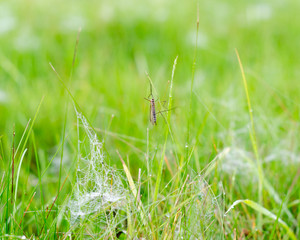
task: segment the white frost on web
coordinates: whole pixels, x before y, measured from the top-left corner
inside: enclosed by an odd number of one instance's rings
[[[78,139],[78,159],[76,173],[76,179],[72,195],[68,203],[68,208],[70,216],[70,221],[72,225],[78,220],[82,220],[94,213],[98,213],[102,210],[109,206],[116,209],[124,203],[126,199],[127,191],[123,186],[121,174],[105,163],[105,156],[103,152],[103,142],[99,141],[95,132],[90,126],[84,116],[75,109],[77,117]]]
[[[220,166],[223,171],[227,173],[233,173],[245,175],[253,174],[255,171],[255,162],[254,158],[251,154],[251,153],[244,150],[244,149],[232,146],[231,148],[230,146],[230,151],[225,155],[221,162]]]
[[[178,239],[182,238],[184,235],[184,239],[220,239],[223,233],[222,228],[222,207],[223,203],[222,194],[223,190],[219,191],[219,195],[216,196],[209,185],[201,175],[194,176],[195,173],[191,173],[192,178],[187,184],[191,198],[184,206],[185,212],[185,218],[182,218],[181,221],[187,221],[184,223],[180,223],[180,219],[176,222],[179,222],[175,228],[175,238]]]

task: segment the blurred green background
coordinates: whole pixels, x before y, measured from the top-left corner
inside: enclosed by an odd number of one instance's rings
[[[203,139],[211,143],[211,135],[217,139],[219,132],[234,131],[247,125],[248,119],[240,72],[234,50],[238,49],[246,70],[255,116],[262,133],[262,143],[269,147],[293,133],[292,129],[299,119],[299,90],[297,82],[299,77],[299,27],[298,14],[299,4],[295,1],[226,1],[188,1],[181,3],[174,1],[71,1],[2,1],[0,7],[0,58],[1,79],[0,86],[1,134],[10,140],[12,133],[12,126],[16,124],[17,140],[25,127],[29,118],[33,117],[41,98],[45,98],[34,128],[38,139],[39,149],[46,152],[60,144],[64,118],[66,93],[48,63],[51,62],[66,83],[69,79],[78,28],[82,27],[77,56],[70,88],[77,101],[96,128],[106,129],[113,113],[115,116],[109,131],[145,139],[149,116],[149,105],[143,98],[149,96],[149,83],[145,74],[147,70],[153,80],[161,100],[167,100],[168,83],[174,58],[179,55],[174,84],[174,98],[176,109],[173,115],[174,125],[183,147],[186,122],[186,108],[189,99],[196,34],[197,4],[199,9],[199,30],[193,101],[193,114],[192,129],[197,129],[207,109],[211,112],[208,123],[211,127]],[[108,138],[107,148],[122,148],[122,143],[112,138]],[[73,132],[74,122],[70,116],[67,130]],[[162,117],[159,124],[164,125]]]
[[[246,71],[259,139],[260,148],[268,154],[279,148],[289,150],[295,154],[299,151],[297,134],[299,115],[299,59],[298,55],[300,42],[298,14],[299,4],[295,1],[227,1],[188,1],[180,3],[173,1],[92,1],[85,2],[75,1],[2,1],[0,7],[0,57],[1,77],[0,88],[1,134],[7,151],[11,143],[13,125],[16,124],[16,143],[20,137],[29,119],[33,117],[42,98],[45,97],[34,127],[40,154],[46,159],[51,158],[61,142],[65,113],[65,105],[68,98],[66,92],[49,65],[50,61],[66,83],[69,79],[78,28],[82,28],[73,75],[69,86],[76,100],[95,127],[104,130],[108,127],[112,114],[114,115],[109,131],[115,134],[122,134],[138,138],[133,144],[142,152],[136,150],[113,136],[108,136],[106,144],[108,151],[114,156],[114,148],[133,156],[134,161],[143,162],[144,142],[138,140],[146,141],[146,128],[150,127],[150,134],[154,135],[152,145],[154,150],[160,142],[160,130],[165,124],[162,117],[158,118],[158,126],[153,128],[149,124],[149,103],[142,98],[149,96],[149,84],[144,71],[148,71],[158,92],[154,97],[164,101],[168,96],[168,84],[174,59],[178,54],[178,62],[174,83],[174,98],[176,109],[172,114],[173,127],[179,143],[180,150],[184,152],[187,116],[196,36],[197,4],[199,11],[199,31],[194,88],[191,130],[196,132],[208,110],[209,117],[200,141],[201,155],[207,161],[212,150],[212,138],[221,149],[225,145],[239,144],[241,148],[250,150],[247,130],[248,118],[246,101],[237,60],[234,49],[238,48]],[[76,134],[74,112],[71,106],[68,113],[67,134]]]
[[[16,130],[15,142],[18,143],[29,120],[33,118],[42,98],[42,104],[33,128],[34,136],[28,143],[28,153],[25,157],[22,177],[29,188],[36,184],[37,174],[35,159],[38,155],[42,170],[47,165],[61,145],[64,125],[67,137],[64,152],[64,176],[74,166],[76,155],[76,117],[71,102],[66,113],[66,106],[69,96],[48,63],[50,62],[69,87],[77,102],[102,139],[106,130],[105,143],[108,159],[112,165],[121,166],[115,151],[129,156],[132,174],[136,178],[138,168],[146,169],[145,159],[147,127],[150,133],[150,155],[155,160],[155,153],[160,151],[164,138],[162,131],[165,126],[164,118],[158,115],[158,126],[152,126],[149,121],[149,103],[143,99],[149,95],[149,84],[145,72],[149,73],[157,91],[154,96],[162,101],[167,100],[173,62],[178,55],[178,62],[174,79],[173,96],[175,109],[171,121],[176,145],[170,140],[166,153],[175,165],[174,155],[184,156],[185,146],[198,142],[190,165],[196,170],[207,165],[217,152],[228,146],[240,150],[253,157],[249,133],[249,118],[241,74],[235,52],[235,47],[239,52],[245,69],[252,105],[259,148],[266,174],[281,196],[285,194],[299,165],[299,133],[300,25],[300,1],[265,1],[177,1],[167,0],[125,1],[121,0],[103,1],[39,1],[35,0],[17,1],[0,1],[0,133],[3,150],[1,154],[9,156],[11,152],[13,125]],[[49,187],[48,197],[55,195],[60,161],[60,156],[56,155],[44,180]],[[196,56],[195,78],[193,87],[190,132],[190,142],[186,142],[187,126],[193,63],[195,52]],[[233,199],[250,197],[257,189],[254,185],[247,190],[238,188]],[[82,27],[76,59],[71,80],[72,62],[77,32]],[[198,44],[196,49],[196,35],[197,7],[199,12]],[[200,136],[196,135],[206,116],[207,120]],[[0,161],[0,174],[8,163]],[[299,197],[298,186],[294,190],[295,198]],[[37,154],[34,158],[33,141],[36,145]],[[68,120],[65,126],[65,113]]]

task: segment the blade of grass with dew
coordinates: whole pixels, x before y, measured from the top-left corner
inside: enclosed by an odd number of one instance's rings
[[[13,231],[14,227],[14,221],[12,221],[12,219],[15,219],[15,214],[14,216],[15,210],[14,212],[15,207],[14,196],[13,198],[14,190],[14,180],[15,162],[15,129],[15,125],[13,125],[13,135],[12,146],[11,169],[11,197],[10,195],[12,208],[11,216],[11,231]]]
[[[278,212],[277,217],[273,226],[273,228],[270,236],[269,239],[270,240],[275,239],[273,238],[275,231],[275,230],[277,226],[279,217],[280,217],[282,208],[284,203],[286,200],[287,199],[284,199],[281,204],[280,207],[279,211]]]
[[[235,49],[235,50],[239,64],[242,76],[244,88],[246,94],[248,109],[250,119],[251,129],[249,129],[250,137],[252,145],[255,155],[256,159],[259,178],[258,187],[258,201],[260,205],[263,205],[263,183],[264,177],[261,160],[258,151],[257,144],[256,135],[253,116],[253,111],[251,105],[250,97],[248,89],[248,86],[243,66],[237,49]],[[262,219],[261,213],[259,212],[257,225],[259,229],[261,229]]]
[[[25,136],[27,130],[31,121],[31,119],[29,119],[25,128],[25,130],[24,130],[18,145],[15,152],[17,154],[20,147]]]
[[[273,187],[269,181],[265,176],[264,179],[263,184],[264,188],[274,200],[277,204],[281,204],[282,202],[282,200],[279,195]],[[288,208],[285,202],[283,204],[283,211],[286,213],[290,220],[291,221],[292,221],[295,227],[298,224],[297,219],[296,219]],[[253,169],[257,168],[257,167],[253,161],[248,157],[243,153],[245,152],[240,152],[240,153],[245,160],[251,165]],[[258,176],[259,178],[259,175]]]
[[[196,32],[196,39],[194,52],[194,56],[192,66],[191,86],[190,91],[189,108],[188,113],[187,126],[187,130],[186,141],[185,146],[188,146],[184,149],[186,150],[185,157],[186,161],[188,159],[189,151],[189,147],[188,147],[190,136],[190,127],[192,108],[192,95],[194,83],[196,66],[197,53],[198,43],[199,25],[199,4],[197,4],[197,13]]]
[[[171,111],[169,111],[167,116],[167,120],[168,126],[166,126],[165,131],[165,139],[161,157],[158,170],[157,177],[154,194],[153,201],[156,202],[162,175],[162,170],[164,159],[166,148],[167,141],[170,128],[169,127],[170,125]],[[173,83],[174,75],[176,67],[178,56],[177,56],[174,61],[172,72],[171,80],[170,85],[169,95],[168,108],[169,110],[172,106],[172,98],[173,100],[172,93]]]
[[[27,151],[27,149],[25,149],[20,159],[18,168],[17,173],[15,185],[14,200],[14,204],[13,215],[15,215],[15,211],[16,211],[15,205],[17,198],[17,194],[18,188],[19,178],[22,164],[24,157]]]
[[[138,198],[137,194],[137,190],[136,188],[133,180],[129,170],[126,165],[122,157],[118,151],[117,152],[117,153],[122,163],[123,168],[125,172],[129,185],[132,193],[136,201]],[[141,201],[138,201],[138,205],[141,209],[141,217],[144,225],[147,226],[147,222],[145,216],[143,206]]]
[[[44,208],[45,204],[43,191],[42,178],[40,166],[40,164],[37,147],[36,144],[35,135],[33,131],[32,137],[33,149],[36,162],[37,171],[38,179],[38,184],[40,192],[40,198],[42,210],[42,212],[41,214],[44,222],[45,224],[46,218],[46,212]],[[34,190],[35,192],[35,189]]]
[[[58,182],[58,187],[57,191],[59,191],[61,182],[62,168],[62,164],[64,152],[65,135],[67,122],[67,118],[69,102],[67,97],[65,104],[65,112],[63,129],[62,136],[61,154],[60,159],[59,177]],[[78,47],[81,28],[79,28],[76,41],[73,55],[73,59],[71,68],[69,80],[67,84],[68,85],[70,86],[71,84],[74,68],[77,52]]]
[[[238,200],[233,203],[228,209],[225,214],[225,216],[237,205],[241,203],[243,203],[247,205],[261,214],[266,216],[276,221],[277,217],[277,216],[259,204],[251,200],[247,199],[243,200]],[[287,231],[287,233],[291,239],[296,240],[298,239],[294,233],[284,221],[280,218],[278,218],[278,221],[283,228]]]

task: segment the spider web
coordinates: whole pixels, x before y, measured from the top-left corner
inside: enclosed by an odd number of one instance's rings
[[[72,195],[68,203],[68,207],[71,225],[75,224],[78,219],[86,220],[90,215],[101,212],[108,207],[113,208],[119,208],[126,199],[127,191],[124,187],[121,174],[117,171],[109,166],[105,161],[106,159],[103,150],[103,142],[99,141],[96,133],[90,126],[85,117],[75,108],[77,118],[78,140],[78,159],[76,173],[76,179]]]

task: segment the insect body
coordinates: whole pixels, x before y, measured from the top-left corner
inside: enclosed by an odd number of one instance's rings
[[[152,82],[148,74],[146,73],[148,77],[150,84],[150,93],[148,97],[149,98],[143,98],[146,100],[150,102],[150,121],[153,125],[157,125],[157,115],[160,114],[161,114],[165,121],[166,123],[166,120],[164,116],[163,117],[163,112],[165,112],[173,109],[174,108],[164,110],[162,111],[156,111],[155,104],[155,100],[152,93]]]
[[[152,96],[152,98],[151,99],[145,98],[144,99],[150,102],[150,121],[153,125],[157,125],[157,124],[156,120],[157,121],[156,117],[157,117],[155,106],[155,101],[151,93],[150,96]]]
[[[153,124],[157,125],[156,120],[156,116],[155,105],[155,101],[153,97],[150,101],[150,120],[153,125],[155,125]]]
[[[152,86],[150,78],[148,74],[147,75],[149,79],[150,85],[150,94],[147,99],[146,97],[145,100],[146,100],[150,102],[150,121],[153,125],[157,125],[157,124],[156,120],[157,121],[156,117],[157,117],[155,106],[155,100],[152,93]],[[151,99],[148,99],[149,98]]]

